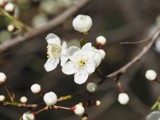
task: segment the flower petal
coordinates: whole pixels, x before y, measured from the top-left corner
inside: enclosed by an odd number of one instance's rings
[[[74,74],[75,73],[75,69],[74,64],[70,61],[66,62],[62,67],[62,72],[65,74],[69,74],[67,75]]]
[[[58,44],[60,47],[61,42],[60,38],[56,35],[52,33],[49,33],[45,39],[46,39],[48,44]]]
[[[91,43],[87,43],[82,47],[82,51],[86,51],[91,50],[92,46],[92,44]]]
[[[67,55],[67,45],[65,41],[62,43],[61,52],[61,54],[66,55]]]
[[[96,63],[94,59],[89,59],[91,60],[87,62],[87,72],[89,73],[93,73],[95,71],[96,67]]]
[[[66,42],[63,42],[62,46],[60,60],[61,58],[61,66],[65,65],[63,64],[67,62],[68,58],[67,50],[67,46]]]
[[[86,82],[88,78],[88,73],[84,70],[81,70],[77,71],[77,72],[74,76],[74,82],[78,84],[82,84]]]
[[[62,55],[61,58],[61,66],[62,66],[67,62],[68,58],[68,56]]]
[[[49,72],[55,69],[57,66],[59,62],[59,58],[57,57],[55,58],[49,58],[45,64],[44,65],[45,70],[48,72]]]
[[[70,48],[69,46],[67,53],[68,51],[68,57],[71,58],[73,54],[79,50],[81,49],[75,46],[71,46]]]

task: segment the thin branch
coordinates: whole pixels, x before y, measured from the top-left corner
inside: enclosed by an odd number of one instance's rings
[[[106,79],[111,79],[116,78],[116,77],[121,75],[125,73],[129,68],[141,59],[142,59],[142,58],[150,49],[154,43],[158,38],[160,35],[160,30],[159,29],[154,33],[152,33],[154,34],[150,36],[146,39],[147,41],[147,39],[151,41],[146,45],[144,46],[141,52],[138,52],[140,53],[136,56],[129,62],[125,65],[116,71],[106,76]],[[103,83],[102,81],[101,83]]]
[[[0,52],[2,52],[7,49],[19,43],[23,42],[32,38],[48,31],[55,28],[63,23],[64,21],[75,13],[88,3],[91,0],[80,0],[80,1],[76,3],[76,4],[69,8],[58,16],[52,20],[48,22],[48,23],[43,26],[38,28],[34,28],[30,30],[23,35],[20,35],[15,38],[14,38],[10,40],[8,40],[4,42],[0,45]]]

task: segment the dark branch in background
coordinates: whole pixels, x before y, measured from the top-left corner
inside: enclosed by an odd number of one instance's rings
[[[102,84],[105,80],[112,79],[119,77],[123,74],[133,65],[141,59],[142,59],[142,58],[150,49],[154,43],[158,38],[160,35],[160,29],[159,29],[155,31],[152,35],[145,39],[147,42],[147,39],[149,43],[147,44],[143,47],[142,51],[140,51],[138,55],[133,58],[132,60],[122,67],[116,71],[106,76],[106,79],[103,80],[99,83]]]
[[[68,18],[78,11],[79,10],[91,0],[80,0],[80,1],[76,3],[76,4],[69,8],[65,11],[52,20],[47,23],[47,24],[41,27],[32,29],[27,32],[23,35],[20,35],[15,38],[14,38],[10,40],[8,40],[4,42],[0,45],[0,52],[2,52],[7,49],[17,44],[30,39],[36,36],[41,35],[41,34],[46,32],[50,30],[55,28],[60,25]]]

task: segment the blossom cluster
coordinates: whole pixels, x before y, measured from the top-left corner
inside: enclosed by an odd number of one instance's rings
[[[75,83],[80,84],[82,84],[86,82],[88,78],[88,76],[94,72],[96,68],[100,65],[101,61],[104,59],[105,55],[105,51],[102,49],[97,49],[91,44],[93,43],[87,43],[85,44],[80,48],[76,46],[73,46],[67,47],[67,44],[64,40],[62,44],[60,38],[56,35],[52,33],[51,33],[49,34],[48,34],[46,38],[45,38],[48,44],[47,49],[48,59],[46,63],[44,65],[46,71],[48,72],[54,70],[60,62],[60,64],[62,67],[62,72],[65,74],[69,75],[74,74],[74,79]],[[85,33],[90,29],[92,25],[92,21],[90,17],[88,16],[82,15],[78,15],[73,21],[73,25],[74,29],[80,32]],[[104,42],[105,37],[100,37],[96,40],[98,41],[102,38]]]

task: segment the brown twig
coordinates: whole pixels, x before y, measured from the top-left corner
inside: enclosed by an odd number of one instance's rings
[[[68,18],[78,11],[79,10],[91,0],[81,0],[76,3],[76,4],[69,8],[61,14],[57,16],[57,17],[53,19],[43,26],[38,28],[34,28],[30,30],[23,35],[20,35],[15,38],[11,39],[12,40],[7,40],[0,45],[0,52],[1,52],[17,44],[30,39],[36,36],[41,35],[41,34],[46,32],[54,28],[55,28],[61,24]]]
[[[147,39],[150,40],[149,43],[144,46],[141,52],[139,52],[139,54],[132,59],[132,60],[122,67],[116,71],[106,76],[106,79],[111,79],[115,78],[120,75],[124,74],[129,68],[141,59],[142,59],[142,58],[150,49],[154,43],[158,38],[160,35],[160,31],[158,28],[158,30],[146,39],[147,41]]]

